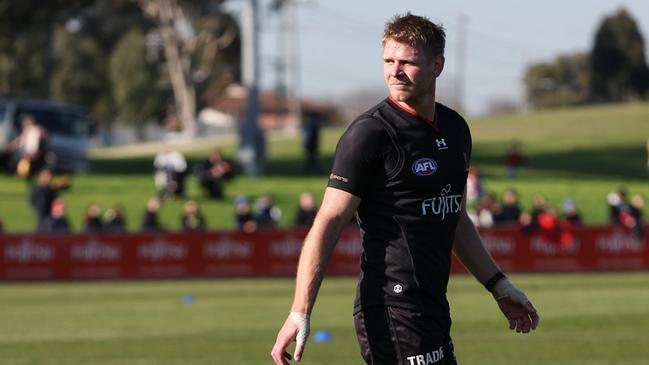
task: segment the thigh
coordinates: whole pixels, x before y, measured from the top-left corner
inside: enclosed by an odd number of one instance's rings
[[[363,310],[355,315],[355,324],[362,356],[367,363],[374,365],[380,364],[427,365],[433,364],[435,365],[456,364],[452,342],[448,333],[448,328],[442,328],[430,317],[413,310],[393,307],[376,307]]]

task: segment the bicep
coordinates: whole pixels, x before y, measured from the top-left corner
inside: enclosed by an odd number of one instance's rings
[[[355,213],[360,203],[361,199],[353,194],[341,189],[331,187],[327,187],[324,195],[322,204],[318,212],[316,219],[323,219],[329,221],[339,221],[344,223],[348,222]]]

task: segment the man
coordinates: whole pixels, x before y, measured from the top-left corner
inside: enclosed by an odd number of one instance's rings
[[[223,199],[224,195],[223,187],[224,181],[233,178],[234,172],[231,164],[222,157],[220,151],[216,150],[209,155],[209,157],[199,163],[196,167],[195,172],[201,184],[207,191],[210,198],[219,199]]]
[[[510,329],[526,333],[537,326],[539,318],[534,308],[521,291],[515,288],[503,274],[485,249],[477,232],[465,211],[466,181],[471,151],[471,142],[467,124],[457,113],[435,102],[435,81],[444,68],[444,30],[425,18],[407,14],[393,18],[386,26],[383,39],[384,77],[387,84],[389,97],[355,120],[339,140],[330,180],[314,225],[305,240],[298,266],[294,301],[289,316],[280,330],[271,354],[276,364],[287,364],[290,356],[286,351],[289,342],[297,341],[294,358],[301,360],[309,330],[309,318],[332,251],[340,232],[355,212],[361,228],[364,251],[361,258],[361,271],[355,304],[355,325],[363,359],[370,364],[456,364],[450,334],[450,317],[446,293],[452,250],[468,269],[493,295],[508,321]]]
[[[48,138],[47,133],[43,128],[39,126],[34,115],[28,114],[23,117],[21,133],[11,142],[7,146],[8,150],[17,152],[15,156],[16,160],[15,165],[17,175],[21,177],[26,177],[31,176],[34,172],[38,171],[46,165],[47,149]]]

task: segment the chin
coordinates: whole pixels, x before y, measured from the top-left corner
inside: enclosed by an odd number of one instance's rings
[[[400,101],[404,102],[410,99],[411,95],[409,93],[401,92],[395,92],[391,93],[392,98],[398,101]]]

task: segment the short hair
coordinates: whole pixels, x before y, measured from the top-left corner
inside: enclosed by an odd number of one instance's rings
[[[444,55],[445,41],[445,31],[443,26],[435,24],[425,17],[413,15],[409,12],[402,15],[395,15],[385,26],[383,36],[383,46],[388,40],[392,40],[425,50],[428,55],[434,57]]]

